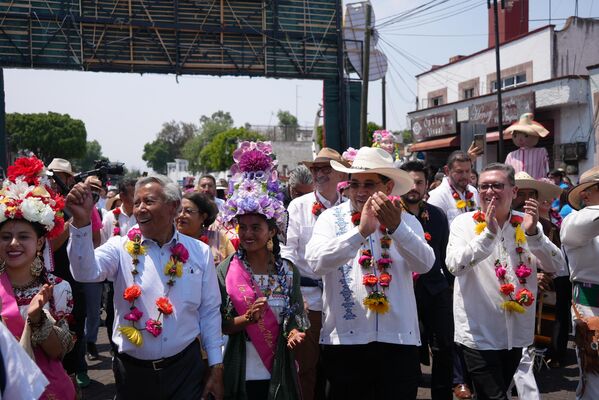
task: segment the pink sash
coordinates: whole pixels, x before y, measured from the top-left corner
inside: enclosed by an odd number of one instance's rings
[[[75,399],[76,394],[74,386],[72,381],[64,369],[60,360],[48,357],[41,347],[38,346],[34,348],[35,361],[37,365],[44,374],[50,383],[46,388],[40,399],[51,399],[55,398],[66,399]],[[6,273],[0,274],[0,294],[2,305],[1,315],[11,333],[19,340],[23,332],[25,326],[25,322],[19,310],[11,284]]]
[[[264,296],[259,288],[253,289],[254,286],[251,281],[252,278],[236,255],[231,259],[225,282],[226,280],[226,289],[239,316],[244,315],[251,304],[258,298]],[[247,326],[246,331],[257,351],[263,363],[269,372],[272,372],[273,365],[279,331],[279,326],[276,317],[270,307],[267,304],[266,311],[261,320],[256,323]]]

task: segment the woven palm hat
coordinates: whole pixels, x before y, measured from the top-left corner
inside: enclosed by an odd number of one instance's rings
[[[394,161],[392,156],[387,152],[381,148],[361,147],[358,151],[352,163],[351,167],[347,167],[339,162],[333,160],[329,161],[334,170],[351,174],[376,173],[388,177],[394,181],[394,186],[391,194],[395,196],[400,196],[408,192],[411,188],[413,184],[413,180],[408,172],[399,169],[394,167]]]
[[[304,161],[302,162],[305,166],[309,168],[316,164],[321,164],[325,163],[328,164],[331,159],[347,167],[349,164],[336,150],[327,147],[323,147],[318,153],[316,157],[313,161]]]
[[[536,190],[538,194],[539,200],[543,201],[544,200],[550,201],[560,196],[563,190],[563,189],[556,185],[552,183],[545,181],[541,180],[537,180],[532,177],[528,173],[521,171],[515,175],[516,186],[520,189],[529,189]]]
[[[581,192],[585,190],[598,183],[599,183],[599,166],[595,166],[581,175],[578,185],[574,186],[568,193],[568,202],[573,209],[579,210],[584,207],[581,202],[580,196]]]
[[[549,131],[539,123],[533,120],[533,113],[525,113],[520,116],[519,121],[515,122],[507,128],[504,132],[507,133],[522,132],[531,135],[539,137],[546,137],[549,133]]]

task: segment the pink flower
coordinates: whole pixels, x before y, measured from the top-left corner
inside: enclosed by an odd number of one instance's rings
[[[141,238],[141,230],[138,228],[133,228],[128,231],[127,235],[129,239],[129,240],[134,241],[137,239],[135,238]]]
[[[370,263],[372,259],[372,257],[367,255],[361,255],[358,261],[360,265],[362,265],[367,262]]]
[[[148,319],[146,322],[145,327],[147,331],[155,337],[156,337],[160,335],[162,331],[162,323],[159,321],[152,319]]]
[[[120,235],[120,228],[118,227],[114,227],[113,231],[113,235],[116,236],[116,235]]]
[[[499,279],[503,279],[505,276],[507,272],[506,268],[500,265],[495,269],[496,277]]]
[[[383,258],[378,259],[377,263],[381,266],[387,266],[392,263],[392,259],[385,257],[381,257]]]
[[[419,279],[420,275],[420,274],[416,272],[412,272],[412,277],[413,281],[417,281]]]
[[[345,160],[349,161],[353,161],[355,158],[357,154],[357,149],[355,149],[351,147],[350,147],[344,152],[343,152],[342,156]]]
[[[124,320],[125,319],[129,321],[139,321],[143,315],[143,312],[138,309],[137,307],[133,307],[129,313],[124,316]]]
[[[177,243],[176,245],[171,248],[171,252],[172,256],[178,260],[183,263],[186,263],[189,257],[189,253],[188,251],[182,243]]]
[[[532,270],[527,266],[524,264],[520,264],[517,268],[515,272],[518,278],[526,278],[531,275]]]

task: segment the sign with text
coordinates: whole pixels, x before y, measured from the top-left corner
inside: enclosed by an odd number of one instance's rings
[[[518,120],[521,114],[529,112],[534,112],[534,93],[530,92],[524,94],[507,97],[502,99],[503,125],[505,127],[509,124]],[[489,128],[498,126],[498,109],[496,99],[483,103],[469,106],[469,122],[486,125]]]
[[[412,118],[411,121],[412,130],[416,141],[421,141],[435,137],[448,135],[456,133],[456,110],[442,112],[425,116]]]

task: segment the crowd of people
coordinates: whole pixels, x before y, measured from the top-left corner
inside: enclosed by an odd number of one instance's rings
[[[78,184],[69,161],[55,158],[47,167],[34,156],[15,160],[0,191],[0,295],[2,302],[0,332],[0,394],[7,399],[75,399],[89,383],[86,361],[98,358],[97,339],[103,310],[110,340],[116,399],[416,399],[421,379],[421,364],[431,365],[431,399],[509,399],[513,383],[521,399],[540,399],[533,370],[536,307],[546,291],[556,291],[555,322],[548,354],[552,368],[562,366],[572,325],[569,306],[573,304],[581,374],[577,399],[599,399],[599,279],[592,260],[599,252],[599,166],[583,173],[577,186],[565,180],[561,170],[550,171],[546,180],[532,177],[525,167],[493,162],[474,172],[477,149],[452,152],[439,178],[420,160],[398,160],[391,132],[379,131],[373,135],[373,146],[339,152],[326,147],[292,171],[285,187],[281,182],[269,142],[243,142],[234,153],[229,182],[222,184],[210,175],[202,176],[197,186],[183,187],[160,175],[121,179],[116,188],[93,176]],[[63,195],[58,180],[70,189]],[[219,199],[217,187],[226,191]]]

